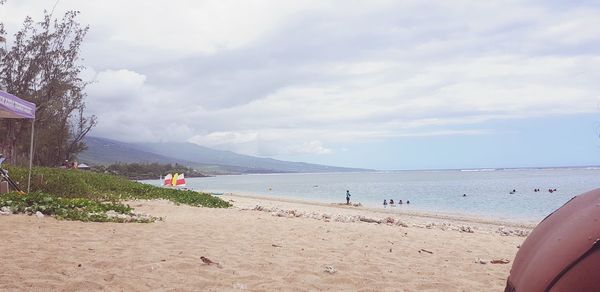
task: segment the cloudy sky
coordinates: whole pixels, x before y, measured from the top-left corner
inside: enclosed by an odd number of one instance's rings
[[[214,148],[259,156],[346,166],[388,169],[598,165],[600,161],[600,6],[597,1],[353,1],[227,1],[151,1],[147,0],[101,1],[59,0],[54,15],[70,10],[81,10],[80,22],[91,27],[82,50],[85,79],[95,81],[88,88],[88,109],[100,119],[92,135],[132,142],[157,141],[187,141]],[[51,10],[57,0],[10,0],[0,11],[0,18],[13,34],[27,14],[39,20],[44,9]]]

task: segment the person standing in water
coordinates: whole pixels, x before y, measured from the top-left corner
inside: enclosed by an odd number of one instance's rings
[[[346,192],[346,204],[349,205],[350,203],[350,198],[351,196],[348,189]]]

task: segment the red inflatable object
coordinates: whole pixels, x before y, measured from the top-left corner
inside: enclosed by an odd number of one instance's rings
[[[535,228],[522,245],[515,257],[507,282],[506,291],[600,291],[600,188],[575,197],[547,217]]]

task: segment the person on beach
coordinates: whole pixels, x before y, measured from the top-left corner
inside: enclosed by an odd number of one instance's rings
[[[351,196],[348,189],[346,192],[346,204],[349,205],[350,203],[350,198]]]
[[[388,204],[386,199],[384,199],[383,204],[384,208],[386,208]]]

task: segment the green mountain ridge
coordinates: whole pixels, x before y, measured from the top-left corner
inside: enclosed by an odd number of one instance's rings
[[[348,168],[298,162],[293,162],[249,156],[227,151],[217,150],[190,143],[127,143],[110,139],[97,137],[86,137],[85,142],[88,148],[78,155],[78,159],[83,162],[95,165],[106,165],[116,163],[151,163],[172,164],[176,163],[191,167],[208,174],[230,174],[263,173],[342,172],[352,172],[369,171],[365,169]]]

